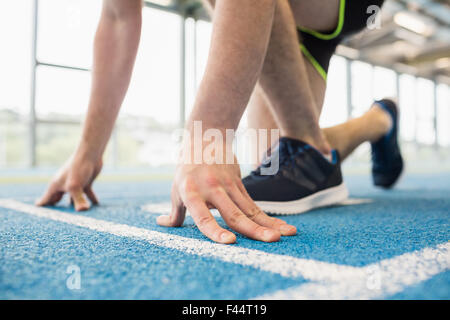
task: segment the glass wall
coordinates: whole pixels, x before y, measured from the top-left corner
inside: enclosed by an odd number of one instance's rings
[[[369,109],[374,99],[374,79],[373,66],[367,63],[359,61],[354,61],[351,65],[351,78],[352,80],[351,85],[352,117],[360,116]]]
[[[184,19],[178,14],[146,7],[143,12],[143,26],[141,42],[131,83],[120,113],[118,122],[107,150],[105,164],[123,167],[138,166],[158,166],[174,163],[177,146],[172,133],[180,125],[183,114],[187,117],[192,108],[196,92],[206,66],[212,28],[211,23],[190,18]],[[69,156],[77,144],[81,130],[81,125],[88,106],[93,39],[101,8],[101,0],[39,0],[36,58],[39,62],[36,71],[35,113],[36,117],[35,144],[36,166],[60,166]],[[343,57],[333,56],[328,75],[328,85],[320,125],[326,127],[346,121],[350,112],[352,117],[360,116],[369,108],[374,99],[398,96],[401,113],[401,136],[403,141],[423,145],[450,146],[450,99],[449,86],[409,75],[401,74],[360,61],[350,61]],[[0,1],[0,39],[2,46],[0,53],[0,167],[27,167],[31,152],[30,135],[31,98],[33,21],[33,1],[28,0]],[[240,125],[246,127],[246,122],[244,118]]]
[[[416,124],[416,109],[417,101],[416,80],[414,76],[408,75],[399,75],[399,90],[400,88],[399,96],[400,118],[400,134],[402,139],[410,142],[415,140]]]
[[[450,147],[450,86],[443,84],[439,84],[436,89],[437,107],[437,117],[436,121],[437,129],[437,141],[440,146],[446,147]]]
[[[330,65],[327,77],[327,86],[323,109],[320,119],[320,123],[321,127],[329,127],[343,122],[348,118],[347,81],[348,76],[346,72],[347,62],[345,58],[337,56],[333,56],[330,62]]]
[[[32,25],[32,2],[28,0],[19,0],[15,1],[0,1],[0,8],[0,124],[0,167],[21,167],[27,165],[28,151],[27,139],[28,135],[29,108],[30,102],[31,51],[32,39],[31,35]]]
[[[91,83],[90,71],[92,60],[92,46],[101,8],[101,0],[38,0],[37,53],[35,109],[36,117],[36,166],[60,166],[76,147],[81,131],[81,123],[87,110]],[[180,40],[182,19],[180,15],[146,7],[143,12],[142,37],[130,86],[121,110],[116,128],[105,158],[106,163],[123,166],[156,165],[174,161],[173,152],[170,147],[173,143],[171,133],[180,124],[180,85],[181,79]],[[0,28],[2,43],[8,43],[1,52],[0,93],[0,166],[26,166],[30,153],[28,141],[29,133],[31,62],[33,0],[0,2]]]
[[[120,166],[153,165],[159,165],[167,163],[173,163],[176,146],[172,136],[172,131],[180,125],[180,104],[181,62],[180,57],[181,47],[180,42],[182,18],[175,14],[149,8],[145,8],[143,12],[143,25],[140,45],[130,86],[120,113],[117,129],[117,151],[118,157],[116,164]]]

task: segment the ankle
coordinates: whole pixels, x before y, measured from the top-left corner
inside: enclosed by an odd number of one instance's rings
[[[331,155],[331,148],[322,131],[319,132],[321,133],[316,136],[313,136],[309,134],[293,135],[291,135],[287,134],[282,136],[284,136],[299,140],[304,142],[310,145],[314,148],[318,150],[320,152],[326,157],[330,155]]]
[[[371,140],[371,142],[375,142],[385,135],[392,129],[393,123],[392,119],[388,112],[381,107],[377,104],[374,104],[362,117],[365,119],[365,123],[368,129],[369,127],[373,133]]]

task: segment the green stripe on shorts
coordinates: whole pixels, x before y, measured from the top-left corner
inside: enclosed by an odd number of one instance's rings
[[[300,47],[302,52],[309,61],[322,77],[326,82],[327,80],[327,73],[314,57],[311,54],[306,47],[302,44],[300,44]]]

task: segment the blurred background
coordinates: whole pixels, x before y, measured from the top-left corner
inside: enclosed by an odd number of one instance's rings
[[[93,38],[101,7],[101,0],[0,0],[0,175],[11,175],[24,170],[40,175],[50,174],[68,158],[77,144],[88,101]],[[343,122],[350,117],[359,116],[369,108],[373,100],[388,97],[398,98],[401,111],[400,132],[408,170],[417,172],[450,171],[450,2],[446,0],[387,0],[383,8],[380,28],[364,31],[340,45],[331,63],[325,104],[321,122],[321,126],[329,126]],[[174,156],[177,146],[171,133],[182,125],[192,106],[197,86],[202,77],[208,53],[211,24],[199,1],[160,0],[145,2],[141,42],[132,81],[105,156],[105,171],[130,172],[170,173],[174,165]],[[370,146],[362,145],[345,164],[344,170],[349,173],[365,174],[370,170]],[[244,118],[240,126],[246,127]]]

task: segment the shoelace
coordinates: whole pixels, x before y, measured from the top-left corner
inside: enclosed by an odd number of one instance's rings
[[[296,157],[303,154],[306,148],[300,148],[294,149],[291,144],[285,143],[279,145],[278,150],[279,163],[279,167],[287,167],[294,163]],[[261,176],[261,167],[270,167],[271,163],[273,159],[274,155],[273,154],[269,157],[263,159],[262,163],[257,169],[253,170],[250,174],[254,176]]]

